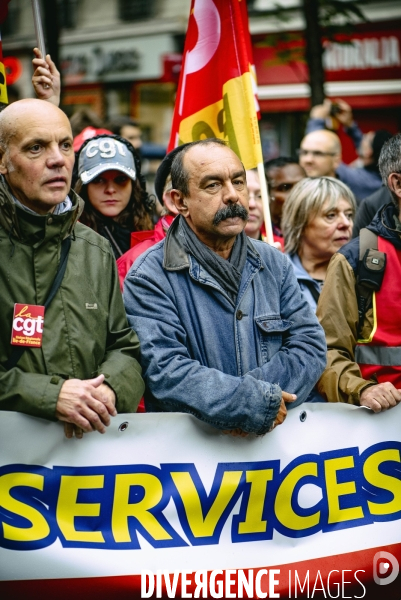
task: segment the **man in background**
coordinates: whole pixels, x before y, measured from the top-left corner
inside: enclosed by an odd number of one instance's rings
[[[142,145],[142,133],[139,122],[136,121],[126,116],[116,116],[110,120],[107,126],[109,130],[113,133],[122,137],[128,140],[136,150],[140,149]]]
[[[283,239],[281,228],[281,221],[283,206],[285,201],[288,197],[296,183],[306,177],[305,170],[299,165],[295,159],[288,157],[278,157],[264,163],[264,168],[269,190],[271,219],[272,219],[273,232],[276,241],[280,241],[283,245]]]
[[[310,177],[323,176],[336,176],[353,191],[358,203],[364,198],[378,190],[382,184],[378,164],[381,149],[383,145],[392,135],[386,130],[371,131],[363,134],[354,120],[351,106],[341,99],[333,101],[326,99],[322,105],[317,105],[312,108],[306,130],[307,134],[301,144],[300,153],[300,162]],[[350,136],[359,155],[360,166],[351,166],[341,162],[341,142],[337,135],[326,127],[332,127],[336,121],[343,126],[344,131]],[[319,172],[312,172],[311,158],[313,148]],[[318,155],[319,151],[324,154],[324,158]],[[304,153],[307,148],[310,154]]]

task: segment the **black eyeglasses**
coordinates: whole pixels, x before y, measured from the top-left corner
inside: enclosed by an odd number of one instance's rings
[[[302,149],[303,148],[296,150],[296,152],[299,157],[303,157],[309,155],[307,154],[311,154],[314,158],[322,158],[326,156],[334,156],[337,154],[334,152],[326,152],[310,150]]]

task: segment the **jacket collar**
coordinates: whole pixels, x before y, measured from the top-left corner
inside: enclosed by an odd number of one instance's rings
[[[399,250],[401,250],[401,236],[399,231],[397,231],[395,227],[394,216],[399,216],[399,210],[392,202],[382,207],[381,207],[374,217],[368,228],[375,233],[383,238],[388,240]]]
[[[190,258],[183,246],[181,239],[182,235],[179,229],[179,224],[181,216],[175,218],[168,230],[166,235],[164,247],[163,267],[168,271],[175,271],[190,268],[191,265]],[[261,259],[259,254],[252,244],[249,238],[247,238],[247,254],[251,261],[255,262],[255,266],[259,268],[261,267]]]
[[[164,249],[163,266],[166,270],[171,271],[181,270],[190,267],[189,257],[182,244],[181,237],[179,230],[179,223],[181,217],[177,217],[168,229],[165,240]]]
[[[301,261],[299,255],[295,253],[289,256],[293,266],[295,274],[298,280],[305,280],[309,281],[314,282],[314,280],[305,269],[303,266]]]
[[[58,215],[54,215],[50,213],[46,215],[39,215],[31,214],[15,204],[8,186],[3,177],[0,177],[0,227],[3,227],[9,234],[9,236],[17,239],[21,242],[28,245],[39,245],[45,240],[56,236],[62,239],[70,235],[84,207],[84,202],[72,189],[69,194],[73,204],[70,211]]]

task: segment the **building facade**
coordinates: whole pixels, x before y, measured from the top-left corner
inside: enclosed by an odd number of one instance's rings
[[[183,47],[191,0],[54,0],[57,4],[61,29],[59,40],[60,65],[63,78],[63,106],[68,114],[84,106],[92,108],[105,119],[120,114],[129,115],[140,120],[147,140],[166,145],[169,137],[176,90],[181,64]],[[369,21],[356,23],[351,32],[333,42],[325,41],[326,95],[331,98],[341,97],[352,105],[355,117],[364,132],[384,127],[395,133],[401,129],[401,2],[374,2],[360,6]],[[265,159],[282,154],[293,154],[303,134],[309,108],[308,74],[303,57],[304,40],[303,36],[304,20],[297,0],[282,0],[278,3],[286,9],[286,21],[277,16],[273,0],[248,0],[254,60],[258,81],[258,90],[262,116],[260,127]],[[33,96],[30,82],[32,49],[36,45],[30,0],[11,0],[9,16],[2,32],[4,53],[9,79],[21,97]],[[352,144],[348,147],[345,139],[345,154],[352,160]]]
[[[338,36],[334,41],[324,40],[325,93],[330,99],[341,98],[352,106],[355,119],[364,132],[385,128],[394,133],[401,131],[401,2],[378,2],[363,3],[360,7],[368,22],[355,22],[350,31]],[[278,3],[287,9],[285,22],[276,16],[272,0],[256,0],[250,4],[250,26],[252,37],[254,59],[258,80],[258,93],[262,116],[260,127],[265,159],[276,156],[278,148],[281,154],[291,154],[298,145],[303,133],[310,106],[307,68],[303,58],[305,43],[303,32],[304,19],[296,0],[282,0]],[[343,136],[340,131],[344,157],[347,163],[356,157],[351,140]]]
[[[60,27],[59,46],[59,66],[62,74],[63,90],[62,102],[64,110],[70,115],[78,108],[87,107],[91,108],[106,120],[117,115],[127,115],[140,120],[145,136],[148,140],[166,145],[169,137],[176,87],[178,81],[183,45],[190,7],[190,0],[62,0],[54,0],[58,5],[58,14]],[[8,74],[8,83],[12,85],[19,97],[29,97],[33,95],[31,83],[32,69],[31,65],[32,49],[36,44],[32,13],[31,0],[12,0],[9,6],[9,14],[3,29],[3,53]]]

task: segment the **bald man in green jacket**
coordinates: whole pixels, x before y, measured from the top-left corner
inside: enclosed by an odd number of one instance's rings
[[[107,241],[77,221],[83,209],[83,202],[70,188],[74,156],[69,121],[63,112],[49,103],[31,99],[12,103],[0,115],[0,410],[17,411],[47,419],[63,421],[66,437],[82,437],[83,433],[95,430],[104,433],[111,417],[120,412],[135,412],[144,389],[139,362],[139,344],[137,336],[127,325],[114,257]],[[54,296],[47,308],[43,308],[56,277],[64,252],[66,252],[66,269]]]

